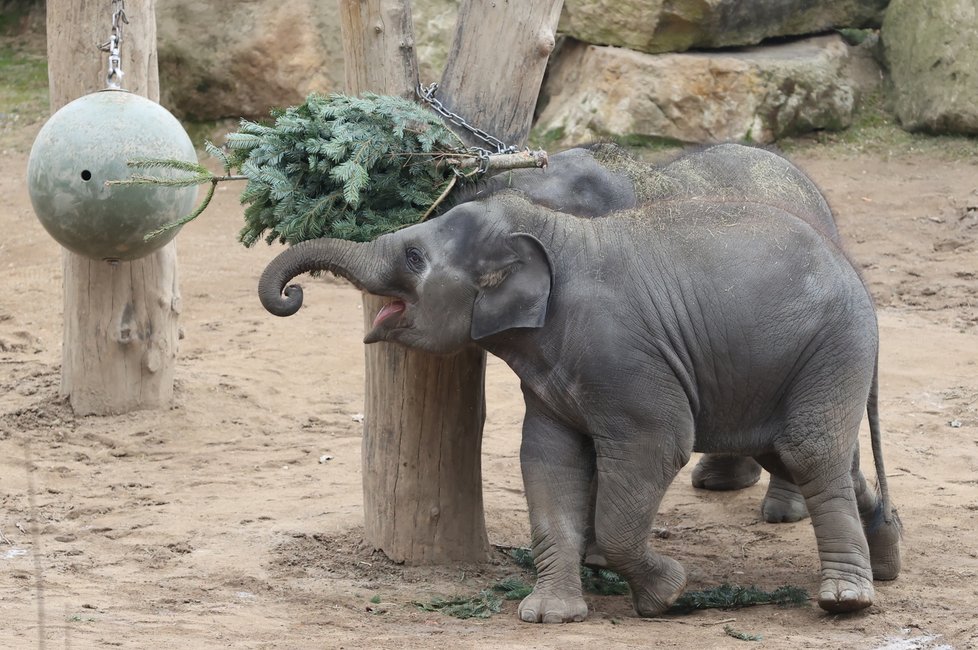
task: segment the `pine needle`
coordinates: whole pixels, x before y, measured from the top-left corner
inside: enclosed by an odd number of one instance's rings
[[[459,596],[448,598],[437,596],[427,603],[417,602],[412,603],[424,612],[440,612],[460,619],[479,618],[488,618],[501,610],[502,599],[491,591],[487,589],[472,597],[463,597]]]
[[[737,609],[750,606],[775,604],[780,605],[799,605],[810,599],[807,591],[798,587],[790,586],[782,586],[769,593],[754,586],[746,587],[723,584],[717,587],[705,590],[686,592],[677,600],[669,610],[669,614],[685,614],[700,609]]]

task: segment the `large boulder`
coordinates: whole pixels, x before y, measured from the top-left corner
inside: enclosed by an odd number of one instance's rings
[[[171,0],[157,5],[158,49],[161,84],[161,102],[182,117],[193,120],[207,120],[239,116],[253,118],[268,116],[268,108],[300,103],[309,92],[341,90],[344,76],[338,6],[336,0],[290,0],[283,2],[268,0]]]
[[[266,118],[270,109],[299,103],[311,92],[343,92],[345,74],[341,32],[337,0],[169,0],[157,4],[158,40],[162,103],[182,117],[193,120],[210,120],[228,117]],[[423,81],[438,81],[451,43],[459,0],[413,0],[412,7],[415,26],[415,46],[418,53]]]
[[[888,95],[895,113],[903,127],[912,131],[920,130],[938,133],[978,134],[978,7],[974,0],[893,0],[885,19],[881,33],[884,54],[890,73]]]
[[[537,127],[547,140],[559,144],[614,137],[637,142],[664,139],[686,142],[710,142],[744,140],[767,143],[786,135],[821,129],[843,129],[850,124],[859,89],[853,73],[849,46],[835,34],[775,45],[731,51],[652,55],[619,48],[590,45],[573,41],[565,44],[551,68],[543,90],[544,107]]]
[[[713,48],[731,46],[753,45],[772,37],[818,34],[839,27],[878,26],[889,0],[565,0],[559,29],[563,33],[588,43],[619,46],[649,53],[679,52],[694,48]]]

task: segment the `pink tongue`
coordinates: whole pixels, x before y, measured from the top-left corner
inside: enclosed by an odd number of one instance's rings
[[[406,306],[404,302],[399,300],[396,300],[385,305],[377,314],[373,322],[372,327],[375,327],[386,319],[402,312],[403,312]]]

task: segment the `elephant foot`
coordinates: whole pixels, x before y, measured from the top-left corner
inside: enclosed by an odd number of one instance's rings
[[[525,622],[536,623],[554,623],[579,622],[586,619],[588,612],[587,605],[580,594],[561,593],[538,587],[522,600],[518,609],[520,619]]]
[[[716,454],[705,454],[693,469],[692,476],[692,484],[695,488],[719,491],[735,490],[745,488],[755,484],[760,479],[761,467],[753,458]]]
[[[765,522],[773,523],[796,522],[809,516],[803,496],[794,484],[772,475],[768,488],[761,507],[762,517]]]
[[[636,580],[629,580],[635,611],[642,617],[653,617],[661,614],[668,609],[683,592],[686,585],[686,572],[680,563],[668,557],[658,556],[658,570],[650,574],[646,581],[640,583]]]
[[[840,613],[853,612],[870,606],[873,602],[875,594],[872,582],[854,577],[846,577],[844,578],[824,578],[820,586],[818,604],[822,609],[831,613]]]
[[[871,528],[865,530],[869,549],[871,566],[874,580],[886,581],[896,579],[900,572],[901,566],[900,545],[901,529],[899,521],[894,512],[892,520],[888,522],[882,521]]]

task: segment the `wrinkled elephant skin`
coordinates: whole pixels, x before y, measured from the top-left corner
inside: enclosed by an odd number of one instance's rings
[[[594,219],[569,216],[515,190],[503,190],[457,205],[440,217],[361,245],[319,239],[286,250],[265,269],[258,292],[272,313],[293,313],[302,295],[285,286],[296,274],[315,269],[331,270],[364,289],[391,298],[364,340],[393,342],[444,354],[475,343],[504,360],[520,377],[526,405],[521,456],[538,582],[518,609],[522,620],[538,622],[579,621],[586,615],[578,567],[587,550],[629,581],[635,611],[642,616],[660,615],[682,592],[686,579],[682,565],[648,547],[649,533],[663,493],[694,451],[752,458],[802,497],[814,529],[821,566],[820,606],[833,613],[858,610],[874,602],[873,577],[893,579],[899,571],[899,523],[889,503],[880,451],[877,400],[878,335],[873,303],[855,268],[827,233],[785,202],[723,194],[676,193],[657,199],[655,186],[636,192],[636,204]],[[880,494],[869,488],[858,464],[858,433],[864,412],[868,414]]]

